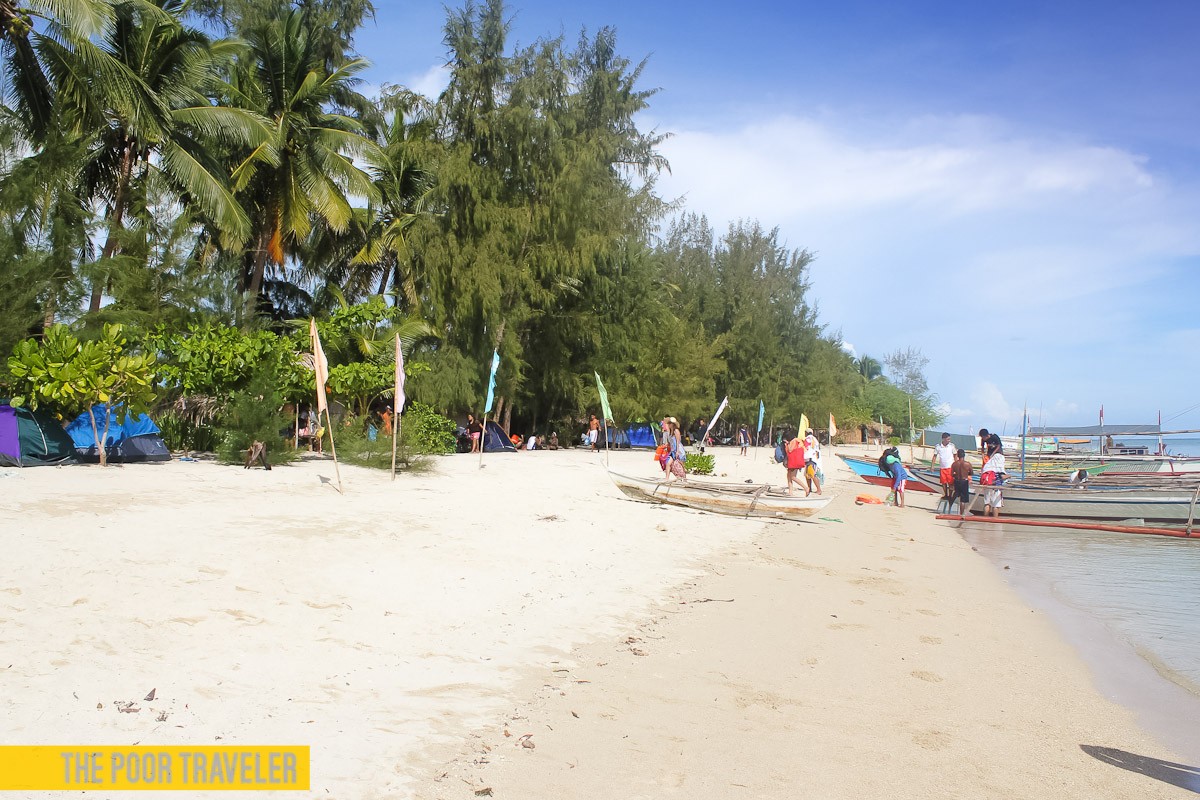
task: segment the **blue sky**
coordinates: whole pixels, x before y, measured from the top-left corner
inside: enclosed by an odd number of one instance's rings
[[[929,356],[929,385],[946,405],[950,430],[1017,428],[1023,403],[1049,424],[1092,424],[1102,403],[1109,422],[1151,422],[1160,409],[1171,427],[1200,428],[1200,401],[1200,136],[1200,4],[1181,0],[1138,4],[1095,2],[964,4],[959,2],[725,3],[698,2],[510,3],[512,43],[612,25],[622,54],[634,61],[649,58],[642,86],[659,89],[641,123],[673,135],[661,148],[673,167],[659,189],[708,217],[718,231],[742,216],[779,229],[787,245],[816,253],[811,280],[823,322],[857,352],[878,356],[913,345]],[[445,83],[442,5],[380,2],[377,20],[358,36],[357,47],[374,65],[367,78],[436,93]]]

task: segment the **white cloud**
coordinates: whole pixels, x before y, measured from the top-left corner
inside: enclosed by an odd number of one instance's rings
[[[436,99],[448,85],[450,78],[450,71],[447,65],[439,64],[431,67],[423,73],[406,81],[404,85],[428,98]]]
[[[831,114],[817,119],[778,115],[745,122],[733,130],[678,130],[662,147],[673,168],[658,184],[665,197],[682,197],[688,211],[706,214],[717,231],[736,219],[756,219],[769,229],[778,225],[784,244],[817,254],[809,273],[823,322],[854,340],[854,354],[880,355],[906,345],[918,347],[931,359],[927,374],[931,387],[965,423],[1014,428],[1021,412],[1005,395],[1035,404],[1056,397],[1055,423],[1086,424],[1093,402],[1122,402],[1131,417],[1143,416],[1143,403],[1185,408],[1200,389],[1200,382],[1189,370],[1168,386],[1160,379],[1164,369],[1190,361],[1197,333],[1168,323],[1172,310],[1184,320],[1200,283],[1195,264],[1200,252],[1200,184],[1175,171],[1170,178],[1145,154],[1089,142],[1083,136],[1025,132],[995,118],[972,116],[929,117],[863,129]],[[1154,399],[1136,387],[1156,386]]]
[[[840,346],[843,350],[853,357],[857,357],[856,352],[854,345],[850,343],[845,341],[841,341]]]

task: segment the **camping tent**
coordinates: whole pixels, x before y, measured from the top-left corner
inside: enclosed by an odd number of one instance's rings
[[[34,466],[60,464],[74,459],[75,451],[72,441],[57,421],[45,411],[35,411],[22,407],[14,407],[4,403],[0,405],[0,466]]]
[[[505,434],[502,428],[495,421],[487,420],[486,431],[483,437],[483,446],[484,452],[517,452],[510,439]]]
[[[652,449],[658,447],[658,441],[652,426],[646,423],[639,423],[629,425],[626,430],[629,442],[629,447],[648,448]]]
[[[133,417],[115,409],[110,423],[105,447],[108,462],[121,463],[170,460],[170,452],[163,441],[159,427],[145,414]],[[109,412],[108,405],[98,404],[91,409],[95,417],[96,431],[94,436],[88,412],[84,412],[67,426],[66,431],[74,443],[76,454],[80,460],[95,462],[99,460],[95,435],[104,436],[105,419]]]

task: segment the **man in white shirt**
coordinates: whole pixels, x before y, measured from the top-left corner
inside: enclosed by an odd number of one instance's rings
[[[941,443],[934,446],[935,455],[930,464],[939,468],[940,472],[940,481],[943,492],[943,499],[948,509],[953,500],[954,492],[952,468],[955,460],[956,449],[952,443],[950,434],[944,432],[941,436]]]

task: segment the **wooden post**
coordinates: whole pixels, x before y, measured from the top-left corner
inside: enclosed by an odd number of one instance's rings
[[[333,426],[328,407],[326,407],[325,416],[330,438],[331,450],[335,465],[335,473],[338,483],[338,490],[340,494],[344,494],[342,484],[340,477],[340,470],[336,453],[336,448],[333,433]]]
[[[398,439],[398,432],[400,424],[400,414],[394,413],[392,424],[393,429],[392,436],[391,478],[393,482],[396,474],[396,455]]]

